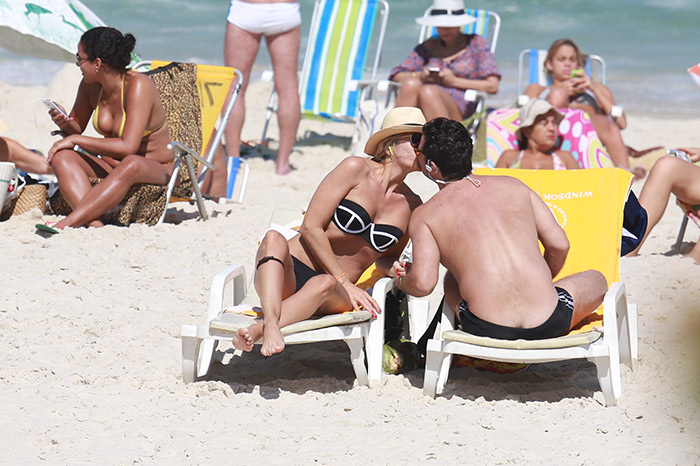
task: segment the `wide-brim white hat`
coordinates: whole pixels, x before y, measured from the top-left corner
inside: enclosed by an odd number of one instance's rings
[[[532,126],[535,122],[536,118],[541,115],[548,114],[552,114],[555,118],[557,126],[565,116],[550,104],[551,103],[543,99],[535,98],[530,100],[521,108],[519,113],[520,123],[520,128],[516,132],[516,137],[520,138],[522,134],[520,129]]]
[[[375,155],[378,144],[389,137],[400,134],[421,133],[426,120],[421,110],[415,107],[396,107],[385,114],[381,129],[374,133],[368,140],[365,146],[364,153],[371,155]]]
[[[472,15],[466,14],[463,1],[461,0],[434,0],[431,8],[426,12],[424,16],[416,18],[415,22],[422,26],[445,27],[460,27],[477,21]]]

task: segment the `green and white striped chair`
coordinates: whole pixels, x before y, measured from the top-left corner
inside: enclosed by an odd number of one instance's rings
[[[361,115],[360,103],[368,97],[375,83],[388,18],[389,6],[386,0],[316,0],[300,80],[299,90],[302,116],[321,118],[354,123],[353,137],[357,132]],[[274,89],[267,107],[267,113],[262,136],[265,142],[270,117],[277,109],[277,97]],[[373,51],[373,59],[369,59]],[[268,74],[264,79],[270,79]]]

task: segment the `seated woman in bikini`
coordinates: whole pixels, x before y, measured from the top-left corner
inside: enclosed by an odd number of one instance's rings
[[[132,34],[123,35],[114,28],[98,27],[86,31],[79,42],[76,63],[83,75],[72,110],[66,115],[56,110],[49,111],[53,120],[67,136],[53,144],[47,157],[57,177],[60,192],[73,210],[68,216],[60,221],[37,225],[39,229],[53,233],[67,226],[102,226],[101,216],[118,205],[132,185],[142,183],[166,185],[172,173],[172,152],[166,147],[169,142],[165,111],[154,83],[145,75],[126,69],[136,41]],[[89,122],[91,113],[93,126],[104,138],[86,136],[82,134]],[[105,179],[93,187],[89,181],[91,177]]]
[[[373,157],[348,157],[326,176],[312,197],[299,234],[287,241],[283,235],[275,231],[267,231],[257,252],[254,284],[261,301],[263,319],[247,328],[240,329],[233,340],[234,347],[250,352],[255,342],[263,338],[261,353],[266,356],[281,352],[285,347],[280,328],[316,315],[323,315],[365,309],[375,315],[382,310],[368,293],[354,285],[364,270],[374,263],[380,271],[389,276],[396,275],[392,265],[407,244],[408,235],[404,234],[412,211],[422,202],[404,182],[405,176],[419,168],[414,146],[419,142],[425,118],[419,109],[411,107],[397,107],[387,113],[381,129],[368,140],[364,150]]]
[[[647,171],[641,166],[630,167],[628,156],[629,152],[623,141],[620,130],[625,128],[627,124],[625,114],[618,116],[614,122],[611,118],[611,112],[615,103],[612,93],[608,87],[600,83],[593,83],[582,69],[583,61],[582,56],[576,44],[571,39],[558,39],[552,43],[548,51],[544,64],[547,74],[551,77],[552,85],[547,87],[536,83],[530,84],[524,93],[529,97],[545,99],[558,108],[578,108],[584,110],[590,117],[596,132],[609,152],[615,166],[629,170],[638,178],[643,178]]]
[[[548,101],[540,99],[533,99],[520,109],[520,116],[521,126],[516,133],[519,144],[521,150],[505,150],[496,163],[497,168],[550,169],[561,170],[566,169],[581,168],[570,152],[557,149],[558,127],[563,117]]]
[[[675,195],[680,201],[692,206],[700,204],[700,166],[694,164],[700,160],[700,148],[679,148],[688,155],[688,161],[670,155],[659,158],[653,166],[639,196],[639,202],[646,211],[648,216],[647,228],[643,239],[637,248],[628,255],[632,256],[637,255],[647,237],[665,212],[671,194]],[[700,264],[700,240],[684,255],[695,260],[696,264]]]

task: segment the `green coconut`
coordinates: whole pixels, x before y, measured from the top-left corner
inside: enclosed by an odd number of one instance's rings
[[[385,344],[383,348],[383,370],[388,373],[393,374],[399,374],[408,372],[416,368],[420,360],[420,353],[416,344],[407,340],[395,339]]]

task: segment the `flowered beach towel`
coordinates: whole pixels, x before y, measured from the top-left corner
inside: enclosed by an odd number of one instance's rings
[[[615,166],[598,137],[588,114],[579,109],[558,109],[565,117],[559,125],[559,133],[561,140],[560,150],[570,151],[582,168],[598,168]],[[518,149],[517,140],[514,132],[520,127],[519,110],[514,108],[496,110],[490,113],[487,119],[486,145],[487,149],[487,164],[493,168],[501,154],[508,149]]]

